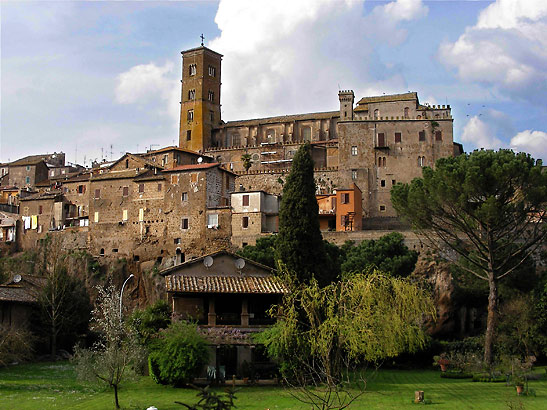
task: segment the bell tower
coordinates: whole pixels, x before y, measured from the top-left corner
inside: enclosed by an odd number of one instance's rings
[[[202,151],[210,146],[212,129],[219,125],[221,121],[220,115],[221,65],[222,55],[204,47],[202,42],[200,47],[181,52],[182,56],[182,79],[180,124],[179,139],[179,147],[195,151]]]

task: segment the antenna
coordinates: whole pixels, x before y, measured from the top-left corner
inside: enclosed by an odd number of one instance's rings
[[[241,272],[241,271],[245,265],[245,260],[241,258],[240,258],[236,260],[235,263],[236,268]]]
[[[210,267],[213,265],[213,258],[210,256],[206,256],[203,261],[204,266],[208,269]]]
[[[203,158],[200,156],[197,160],[197,161],[200,165],[203,161]]]

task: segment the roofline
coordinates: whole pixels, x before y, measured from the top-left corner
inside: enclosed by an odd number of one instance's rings
[[[197,51],[200,50],[204,50],[212,53],[221,57],[222,59],[223,55],[209,48],[202,45],[197,47],[182,51],[181,52],[181,53],[184,57],[184,54]]]
[[[264,121],[276,119],[282,120],[284,118],[296,116],[301,116],[325,114],[331,114],[333,118],[339,117],[340,111],[320,111],[322,112],[317,112],[298,114],[299,113],[276,116],[257,118],[228,121],[222,124],[218,127],[213,129],[220,129],[226,126],[230,126],[234,123],[238,123],[258,121]]]
[[[275,272],[275,269],[252,260],[236,254],[225,249],[220,250],[216,251],[182,263],[165,269],[158,273],[162,276],[167,276],[173,271],[181,267],[185,266],[189,266],[192,264],[199,262],[203,260],[209,256],[215,256],[223,253],[234,257],[239,259],[240,258],[254,265],[270,271],[271,273]]]

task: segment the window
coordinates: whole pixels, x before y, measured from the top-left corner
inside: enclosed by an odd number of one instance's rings
[[[379,157],[378,160],[378,167],[385,167],[386,165],[386,157]]]
[[[186,139],[187,141],[191,141],[191,130],[187,130],[186,133]]]
[[[270,143],[271,143],[275,142],[275,130],[273,129],[268,129],[266,133],[267,142]]]
[[[192,109],[187,111],[187,121],[193,121],[194,117],[194,110]]]
[[[123,210],[122,213],[122,221],[127,221],[128,219],[128,210]]]
[[[95,212],[94,215],[94,222],[97,223],[99,222],[99,212]]]
[[[351,154],[352,156],[356,156],[357,154],[357,146],[352,146],[351,149]]]
[[[209,111],[210,122],[211,121],[213,124],[214,120],[214,111]]]
[[[43,208],[41,204],[39,207],[38,214],[42,214],[43,212]]]
[[[381,180],[381,187],[385,187],[386,185],[386,181],[385,180]]]
[[[214,77],[216,76],[216,68],[212,66],[209,66],[208,69],[209,76]]]
[[[214,102],[214,93],[213,91],[209,91],[208,94],[208,101],[213,102]]]
[[[354,169],[351,171],[352,179],[352,180],[356,180],[358,176],[357,172],[358,171]]]
[[[210,214],[208,215],[207,216],[207,227],[210,228],[217,228],[218,226],[218,214]]]
[[[50,172],[50,176],[53,177],[55,175],[55,171],[53,170]],[[2,174],[3,176],[3,171],[4,171],[2,168]]]
[[[407,119],[409,118],[409,107],[405,107],[404,110],[404,118]]]
[[[122,195],[123,197],[127,197],[129,193],[129,188],[128,186],[124,186],[122,189]]]
[[[232,137],[232,146],[238,147],[239,145],[240,147],[240,135],[238,134],[233,134]]]
[[[374,118],[375,120],[379,119],[379,111],[380,110],[376,109],[374,111]]]
[[[84,185],[79,185],[77,189],[77,191],[80,195],[81,194],[85,193],[86,189],[86,186]]]
[[[249,222],[249,218],[248,216],[244,216],[242,219],[242,228],[248,228]]]
[[[387,209],[386,208],[385,205],[380,205],[379,208],[380,211],[383,212]]]
[[[188,194],[187,192],[183,192],[181,198],[182,202],[184,202],[188,201]]]
[[[177,185],[179,180],[179,176],[177,175],[171,175],[171,184],[173,185]]]
[[[425,135],[425,131],[420,131],[419,134],[419,141],[424,141],[426,140]]]
[[[195,98],[195,89],[192,89],[188,91],[188,100],[194,100]]]
[[[31,168],[30,165],[27,165],[26,167],[26,171],[30,171]]]
[[[30,177],[27,176],[25,180],[26,182],[26,184],[30,184]]]
[[[230,179],[228,175],[226,175],[226,190],[229,190],[230,188]]]
[[[193,173],[192,175],[191,173],[191,181],[192,183],[196,183],[198,180],[198,175],[197,173]]]
[[[174,244],[181,244],[181,238],[175,238],[174,240]]]
[[[377,138],[378,136],[378,147],[384,147],[385,145],[385,134],[383,133],[378,133]]]
[[[341,222],[341,226],[345,227],[347,226],[349,222],[348,217],[347,215],[341,215],[340,222]]]
[[[189,229],[189,219],[187,218],[182,218],[181,227],[181,229],[185,230]]]
[[[402,133],[399,132],[395,132],[395,143],[400,143],[402,138]]]
[[[140,208],[139,211],[139,222],[144,222],[144,208]]]
[[[419,156],[418,159],[418,166],[422,167],[425,166],[425,156]]]
[[[196,64],[190,64],[189,67],[189,75],[192,76],[196,75],[197,69]]]
[[[144,193],[145,189],[145,187],[143,183],[142,183],[140,184],[139,185],[139,190],[138,188],[139,193]]]
[[[311,127],[304,127],[302,131],[302,137],[303,141],[311,141]]]
[[[126,169],[129,168],[129,159],[126,159],[125,162],[125,167]]]
[[[158,183],[157,187],[157,191],[160,192],[162,191],[162,184],[160,183]]]
[[[104,256],[105,252],[104,248],[101,248],[100,251],[100,256]]]
[[[394,179],[393,178],[392,183],[393,186],[396,185],[396,180]]]
[[[442,141],[442,132],[440,131],[435,131],[435,140],[438,141]]]
[[[96,199],[100,199],[100,189],[95,189],[95,193],[94,198]]]
[[[243,195],[242,201],[242,205],[245,206],[249,206],[249,195]]]
[[[344,204],[349,204],[350,202],[350,197],[349,193],[342,193],[341,196],[341,203]]]

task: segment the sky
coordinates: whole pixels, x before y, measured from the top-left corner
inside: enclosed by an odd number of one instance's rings
[[[199,46],[202,32],[206,46],[224,55],[222,63],[222,119],[226,121],[289,114],[338,110],[338,90],[354,89],[357,100],[365,96],[417,91],[421,103],[451,104],[454,121],[454,140],[463,144],[466,153],[478,148],[511,148],[547,161],[547,0],[444,1],[404,0],[382,1],[360,0],[275,0],[165,1],[0,1],[1,44],[0,162],[12,161],[27,155],[64,151],[67,161],[90,165],[91,160],[115,159],[126,152],[140,152],[178,143],[181,76],[181,51]]]

